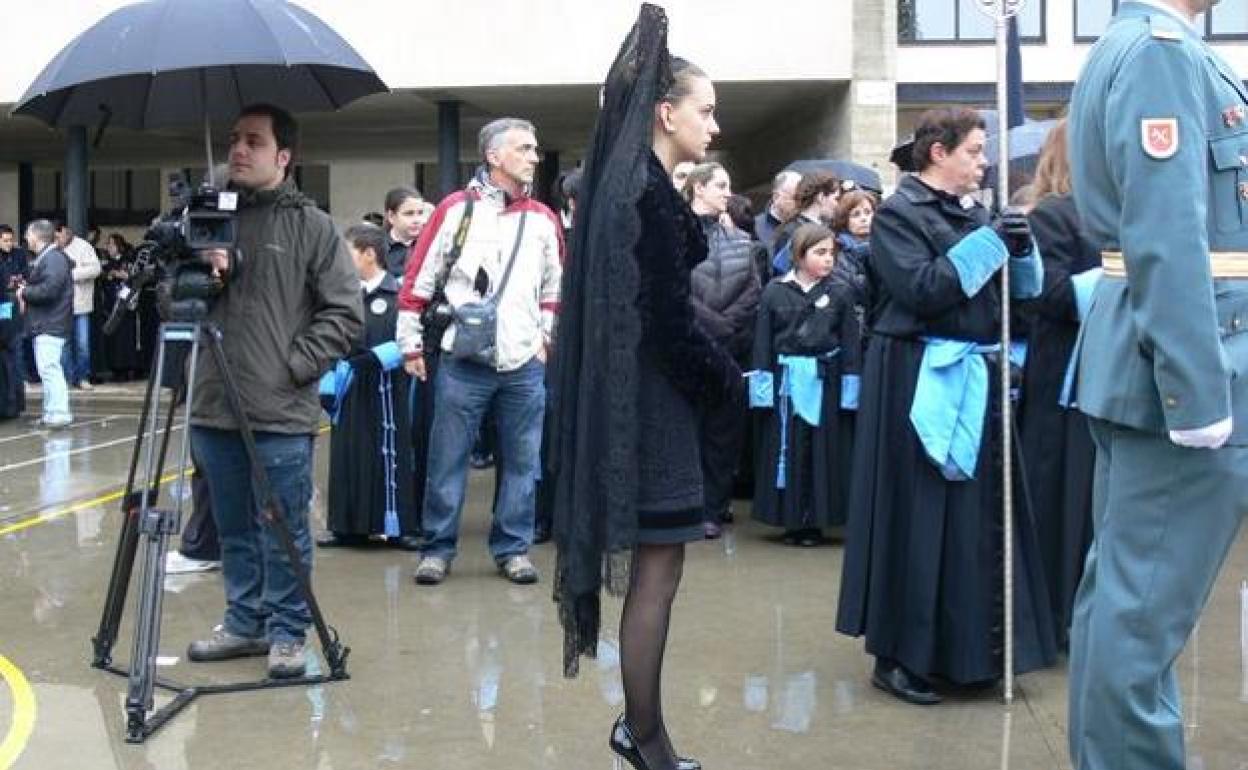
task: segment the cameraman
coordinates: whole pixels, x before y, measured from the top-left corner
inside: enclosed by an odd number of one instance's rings
[[[238,193],[237,242],[238,267],[231,269],[228,253],[211,252],[214,269],[226,281],[207,318],[223,332],[223,348],[276,498],[307,570],[312,568],[312,545],[307,518],[313,486],[312,448],[320,418],[316,384],[319,376],[348,351],[363,322],[358,277],[330,218],[297,189],[291,175],[298,126],[286,111],[268,104],[245,107],[230,133],[229,188]],[[211,354],[200,357],[191,411],[193,449],[205,472],[221,542],[226,601],[224,621],[208,638],[191,643],[187,657],[198,662],[267,654],[270,678],[299,677],[305,672],[303,646],[310,613],[281,542],[268,524],[257,522],[258,510],[239,427],[228,403],[223,377]]]

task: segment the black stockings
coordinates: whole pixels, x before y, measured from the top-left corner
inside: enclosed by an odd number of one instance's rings
[[[669,545],[638,545],[634,551],[630,586],[624,602],[620,631],[621,665],[626,706],[626,719],[647,763],[656,770],[676,767],[676,757],[663,721],[661,698],[662,667],[673,602],[681,580],[685,552],[683,544]]]

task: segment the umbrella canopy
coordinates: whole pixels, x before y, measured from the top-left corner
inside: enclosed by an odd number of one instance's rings
[[[1030,121],[1009,130],[1009,155],[1011,168],[1020,163],[1033,166],[1045,143],[1049,134],[1059,121],[1054,119],[1038,121]],[[998,133],[991,133],[984,148],[991,165],[997,165],[999,156],[998,141]]]
[[[258,102],[272,103],[294,112],[333,110],[363,96],[388,90],[362,57],[334,31],[312,13],[282,0],[149,0],[120,8],[78,36],[45,67],[12,112],[31,116],[55,126],[110,124],[139,129],[232,120],[245,105]]]
[[[850,180],[860,187],[868,189],[878,193],[882,192],[882,186],[879,174],[874,169],[850,161],[838,160],[807,159],[794,161],[785,169],[802,174],[820,172],[832,173],[842,180]]]

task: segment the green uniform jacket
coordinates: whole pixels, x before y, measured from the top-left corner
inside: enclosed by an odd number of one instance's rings
[[[224,351],[239,388],[244,410],[254,430],[290,434],[314,434],[322,417],[316,388],[320,375],[346,354],[364,326],[360,282],[346,248],[331,219],[288,180],[274,190],[240,194],[237,243],[242,263],[210,310],[209,320],[218,324],[224,335]],[[192,409],[193,425],[232,430],[238,427],[228,407],[221,374],[208,350],[200,351]]]
[[[1248,90],[1232,70],[1177,16],[1143,3],[1125,2],[1104,36],[1093,49],[1073,93],[1069,136],[1074,192],[1080,215],[1091,237],[1103,249],[1124,253],[1127,277],[1101,279],[1083,328],[1078,355],[1077,402],[1084,413],[1124,426],[1155,433],[1204,427],[1233,415],[1232,445],[1248,445],[1248,280],[1213,280],[1209,252],[1248,251]]]

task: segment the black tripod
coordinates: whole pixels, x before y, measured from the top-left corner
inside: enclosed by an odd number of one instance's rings
[[[185,322],[162,323],[155,367],[149,378],[122,506],[123,525],[99,629],[93,640],[93,666],[129,679],[126,703],[126,742],[140,744],[199,695],[323,683],[347,678],[346,661],[350,649],[340,644],[336,630],[327,625],[314,595],[308,573],[257,452],[253,433],[243,410],[237,386],[222,349],[222,334],[216,326],[201,320]],[[221,373],[229,407],[238,427],[250,464],[254,497],[260,510],[261,523],[277,533],[308,606],[329,668],[329,674],[226,684],[186,686],[156,676],[165,574],[165,556],[170,536],[180,530],[183,496],[177,494],[173,509],[156,507],[167,453],[179,405],[183,409],[180,424],[182,435],[177,477],[184,484],[189,450],[189,420],[194,374],[201,345],[206,342]],[[139,606],[129,670],[113,665],[112,656],[134,566],[136,551],[143,544]],[[177,379],[162,430],[159,422],[161,382],[167,367]],[[187,351],[189,363],[184,376],[169,364],[169,354],[173,344]],[[171,702],[154,711],[154,687],[177,693]],[[136,485],[141,456],[143,465],[141,481]]]

